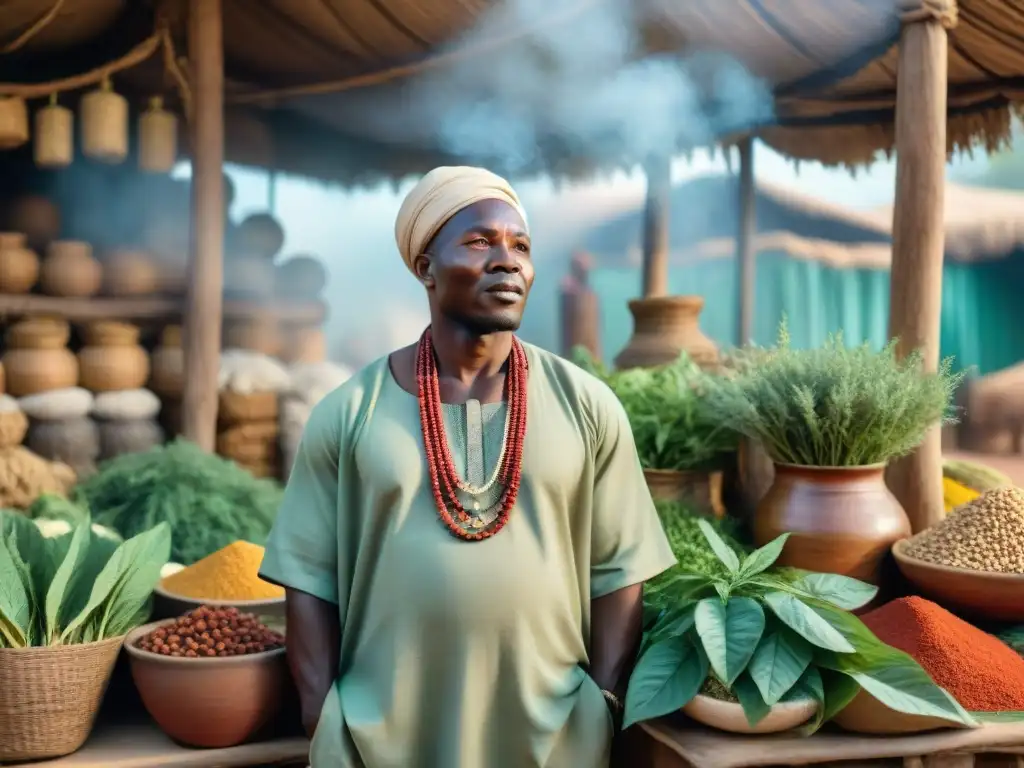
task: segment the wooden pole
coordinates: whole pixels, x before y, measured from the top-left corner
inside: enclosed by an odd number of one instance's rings
[[[669,229],[671,194],[671,158],[666,156],[653,159],[645,165],[647,188],[643,221],[643,248],[642,297],[647,298],[668,296],[669,256]]]
[[[890,281],[890,336],[899,338],[898,353],[903,356],[918,348],[923,352],[927,370],[936,371],[939,362],[940,316],[944,247],[944,178],[947,153],[946,133],[947,105],[947,34],[944,25],[950,19],[921,13],[903,27],[899,53],[895,129],[897,156],[896,189],[894,212],[892,271]],[[891,465],[886,479],[909,516],[914,533],[943,519],[942,461],[940,428],[934,428],[914,454]]]
[[[223,262],[225,227],[223,176],[224,132],[223,91],[224,84],[221,0],[189,0],[189,50],[194,110],[192,127],[191,239],[186,312],[184,320],[184,356],[185,376],[182,407],[182,435],[211,453],[215,449],[222,314]]]
[[[741,346],[752,342],[756,289],[756,254],[754,250],[754,240],[756,233],[755,189],[754,176],[753,137],[748,136],[739,142],[739,209],[737,241],[738,288],[737,345]]]

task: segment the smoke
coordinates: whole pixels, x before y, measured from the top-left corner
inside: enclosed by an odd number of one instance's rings
[[[767,85],[750,75],[739,62],[725,55],[703,50],[684,57],[666,54],[644,55],[640,32],[665,23],[654,11],[630,0],[508,0],[485,14],[478,24],[453,44],[454,51],[463,46],[486,48],[485,41],[506,40],[491,51],[479,51],[382,92],[356,94],[353,116],[358,131],[392,143],[439,148],[461,161],[485,165],[512,175],[548,170],[563,172],[613,165],[631,165],[649,158],[712,143],[716,138],[767,121],[772,115],[772,97]],[[570,3],[589,6],[566,19]],[[538,24],[560,15],[563,21]]]

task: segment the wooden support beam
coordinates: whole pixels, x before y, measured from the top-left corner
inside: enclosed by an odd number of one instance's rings
[[[754,246],[756,224],[753,137],[748,136],[738,143],[739,157],[738,211],[737,252],[738,286],[737,297],[737,347],[752,342],[756,291],[756,252]]]
[[[192,127],[192,243],[189,268],[186,312],[184,320],[184,347],[185,381],[183,395],[182,435],[212,453],[215,448],[218,377],[221,342],[224,237],[225,233],[223,176],[222,172],[224,149],[224,90],[222,8],[221,0],[189,0],[189,54],[194,114]]]
[[[645,165],[647,188],[643,219],[642,245],[643,249],[642,274],[642,297],[647,298],[667,296],[669,279],[669,228],[671,213],[671,159],[667,156],[654,158]]]
[[[897,151],[897,163],[893,237],[893,254],[890,284],[890,337],[899,337],[898,354],[903,355],[920,348],[928,370],[936,371],[939,361],[940,317],[944,248],[944,190],[947,149],[947,33],[941,19],[926,16],[904,25],[899,49],[895,135]],[[915,453],[890,465],[887,477],[890,487],[906,510],[915,533],[943,519],[941,433],[935,427]]]

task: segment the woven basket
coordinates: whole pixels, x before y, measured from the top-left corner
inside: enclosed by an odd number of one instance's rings
[[[89,644],[23,649],[0,649],[0,763],[65,756],[79,749],[89,736],[123,642],[123,636]]]

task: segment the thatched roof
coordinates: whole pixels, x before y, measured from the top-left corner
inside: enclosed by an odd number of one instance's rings
[[[896,80],[896,45],[905,6],[952,9],[953,0],[774,0],[691,0],[687,2],[639,4],[616,0],[477,0],[223,0],[228,100],[249,130],[231,133],[227,156],[331,180],[358,183],[417,172],[436,162],[457,159],[487,162],[506,172],[586,174],[596,166],[629,165],[674,142],[680,148],[708,143],[723,133],[758,128],[768,143],[790,157],[845,163],[867,162],[876,150],[891,150]],[[1020,83],[1024,68],[1024,0],[959,0],[959,21],[950,34],[950,146],[965,146],[977,139],[992,147],[1008,137],[1009,110],[1022,94]],[[153,32],[158,0],[64,0],[54,18],[16,52],[0,56],[0,84],[44,81],[103,65],[123,55]],[[4,0],[0,23],[0,50],[48,14],[51,0]],[[141,67],[118,78],[119,87],[144,95],[168,85],[158,51]],[[184,53],[183,0],[167,0],[159,5],[166,11],[177,53]],[[651,89],[673,98],[645,98]]]

